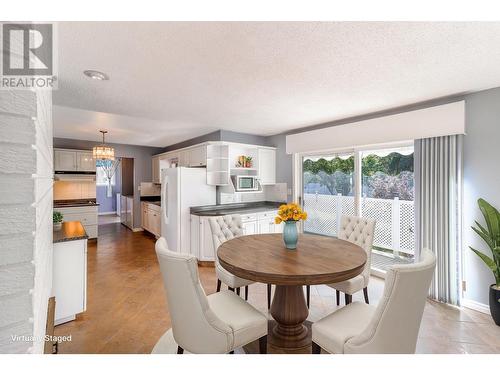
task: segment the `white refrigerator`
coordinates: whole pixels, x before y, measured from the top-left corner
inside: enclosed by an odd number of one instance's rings
[[[186,254],[191,253],[190,248],[190,207],[208,205],[212,205],[216,203],[216,190],[215,186],[207,185],[207,177],[205,168],[194,168],[179,167],[175,168],[169,168],[161,170],[161,207],[162,211],[161,220],[161,234],[166,240],[170,250]]]

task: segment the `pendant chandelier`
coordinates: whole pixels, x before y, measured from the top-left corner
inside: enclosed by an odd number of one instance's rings
[[[93,148],[93,156],[96,163],[96,167],[101,168],[106,176],[107,182],[107,197],[112,197],[112,178],[116,171],[120,162],[120,159],[115,159],[115,152],[114,148],[106,145],[105,140],[105,135],[108,131],[100,130],[102,134],[102,144]]]
[[[93,154],[94,160],[111,160],[111,161],[115,159],[114,152],[114,148],[110,147],[105,144],[105,134],[107,134],[107,131],[103,130],[99,130],[102,134],[102,144],[93,148]]]

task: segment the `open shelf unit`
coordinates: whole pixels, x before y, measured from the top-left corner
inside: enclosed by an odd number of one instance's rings
[[[225,185],[229,184],[230,173],[229,164],[229,146],[224,144],[207,144],[207,184],[212,185]]]

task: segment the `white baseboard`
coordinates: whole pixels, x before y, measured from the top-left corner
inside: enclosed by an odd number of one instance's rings
[[[460,304],[464,307],[483,313],[488,314],[490,314],[490,310],[489,305],[481,303],[468,299],[462,299]]]
[[[116,211],[113,211],[109,212],[99,212],[98,214],[99,216],[104,215],[110,215],[112,214],[117,215],[117,212]]]

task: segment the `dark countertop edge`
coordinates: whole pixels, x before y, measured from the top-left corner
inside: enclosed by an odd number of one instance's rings
[[[97,200],[93,199],[87,199],[83,200],[54,200],[53,203],[53,207],[56,208],[74,207],[87,206],[97,206],[101,205],[95,201]]]
[[[254,212],[265,211],[269,210],[276,209],[281,205],[286,203],[282,202],[261,201],[255,202],[235,203],[206,206],[190,207],[190,213],[197,216],[220,216],[233,213],[242,213],[254,211]]]
[[[159,196],[142,196],[140,197],[140,201],[153,202],[159,201],[161,200],[161,196],[157,195]]]
[[[81,222],[77,221],[73,221],[69,222],[62,222],[62,228],[58,230],[53,229],[53,243],[70,242],[70,241],[85,240],[89,238]],[[69,227],[74,226],[74,229]]]

